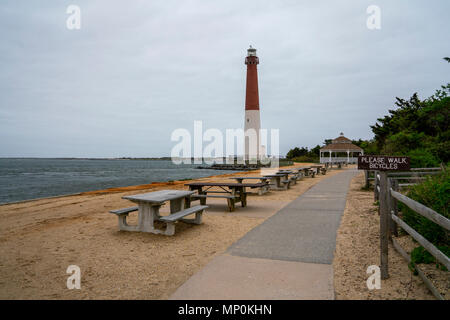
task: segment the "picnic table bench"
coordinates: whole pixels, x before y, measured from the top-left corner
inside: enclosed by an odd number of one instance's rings
[[[258,195],[260,195],[260,196],[268,192],[269,190],[269,178],[265,177],[232,177],[229,179],[233,179],[237,181],[237,183],[243,183],[243,180],[249,179],[250,180],[258,180],[261,182],[259,183],[265,184],[261,187],[258,187]]]
[[[168,190],[162,190],[160,191],[121,197],[139,204],[136,206],[115,210],[111,210],[110,213],[117,215],[119,223],[119,230],[128,231],[138,231],[158,234],[162,234],[172,236],[175,232],[175,225],[178,220],[186,223],[201,224],[201,218],[204,209],[209,207],[205,205],[201,205],[190,207],[190,198],[194,191]],[[127,220],[128,214],[138,210],[138,225],[128,225]],[[159,212],[160,207],[167,201],[170,201],[170,214],[166,216],[161,216]],[[154,223],[156,221],[164,222],[167,225],[165,230],[156,229]],[[195,214],[195,218],[191,219],[187,219],[184,217]]]
[[[194,201],[199,200],[201,205],[206,205],[206,198],[223,198],[227,199],[228,208],[230,212],[235,210],[235,204],[240,202],[243,208],[247,205],[247,194],[245,190],[246,187],[253,188],[261,188],[266,184],[260,183],[247,184],[243,183],[231,183],[209,182],[196,182],[186,184],[191,191],[197,191],[197,194],[193,194],[190,198],[190,201]]]

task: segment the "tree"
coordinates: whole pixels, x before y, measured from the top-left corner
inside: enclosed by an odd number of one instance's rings
[[[301,156],[305,154],[303,150],[304,148],[301,149],[297,147],[294,148],[290,150],[289,151],[286,156],[287,159],[292,159]]]
[[[317,145],[309,151],[309,155],[315,157],[319,157],[320,155],[320,149],[321,149],[320,145]]]
[[[357,146],[358,146],[364,150],[364,154],[370,155],[371,154],[377,154],[379,153],[377,148],[376,143],[373,139],[371,140],[364,140],[361,139],[357,140],[352,140],[352,143]]]
[[[424,100],[420,100],[416,92],[408,100],[402,99],[397,97],[395,104],[397,108],[388,111],[389,115],[379,118],[371,128],[375,136],[373,141],[379,154],[380,153],[391,155],[407,155],[411,156],[411,162],[428,166],[433,165],[439,165],[440,161],[446,163],[450,161],[450,83],[436,91],[434,95]],[[444,58],[446,61],[450,62],[450,58]]]
[[[289,151],[286,156],[287,159],[292,159],[300,157],[318,158],[320,153],[320,147],[318,144],[317,146],[313,148],[309,151],[307,147],[302,147],[300,148],[296,147],[290,150]]]

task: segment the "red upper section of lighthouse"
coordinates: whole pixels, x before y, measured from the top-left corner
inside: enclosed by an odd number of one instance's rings
[[[257,64],[259,64],[259,60],[256,54],[256,50],[250,46],[248,50],[248,55],[245,60],[245,64],[247,65],[247,69],[246,92],[246,97],[245,110],[259,110],[259,104],[258,83],[257,68]]]

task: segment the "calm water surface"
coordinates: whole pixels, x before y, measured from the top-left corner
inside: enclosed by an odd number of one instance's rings
[[[159,160],[86,160],[76,159],[72,160],[58,159],[0,159],[0,203],[10,202],[96,190],[115,187],[121,187],[133,185],[146,184],[153,182],[197,178],[229,173],[232,171],[223,171],[203,169],[195,169],[195,165],[175,165],[171,161]]]

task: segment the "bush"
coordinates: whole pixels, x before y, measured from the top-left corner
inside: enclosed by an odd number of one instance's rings
[[[429,253],[424,247],[420,246],[415,248],[411,251],[411,260],[408,266],[409,267],[411,271],[413,271],[416,276],[417,272],[414,265],[418,264],[423,263],[425,264],[436,263],[436,267],[444,271],[448,271],[446,267],[443,265],[437,262],[436,258]],[[445,255],[450,256],[450,247],[448,246],[438,246],[438,249],[445,254]]]
[[[304,163],[318,162],[320,158],[308,156],[302,156],[291,159],[295,162],[306,162]]]
[[[436,167],[439,166],[439,159],[436,158],[430,151],[423,149],[416,149],[408,152],[407,154],[411,159],[411,167],[420,168],[432,167]]]
[[[414,264],[424,263],[427,264],[432,263],[436,260],[435,259],[426,249],[421,246],[419,246],[411,251],[411,262]]]
[[[413,149],[421,148],[427,139],[426,140],[426,135],[422,132],[414,132],[402,131],[392,135],[386,139],[385,147],[384,151],[389,154],[393,154],[397,153],[404,154]]]
[[[408,197],[432,209],[447,218],[450,218],[449,208],[450,206],[450,173],[444,170],[441,174],[429,177],[423,183],[413,186],[407,194]],[[420,234],[436,246],[443,252],[448,255],[450,247],[449,232],[443,228],[426,218],[418,214],[401,203],[398,203],[403,214],[403,220]],[[412,257],[413,261],[418,263],[418,261],[427,260],[421,250],[418,249],[412,252]]]

